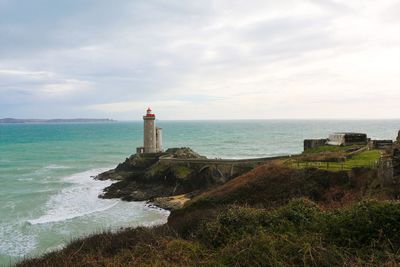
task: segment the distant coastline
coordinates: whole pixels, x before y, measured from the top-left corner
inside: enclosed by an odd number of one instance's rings
[[[2,118],[4,119],[0,119],[0,124],[5,124],[10,123],[8,124],[17,123],[79,123],[98,122],[115,122],[115,120],[109,119],[94,119],[86,118],[66,119],[24,119],[6,118]]]

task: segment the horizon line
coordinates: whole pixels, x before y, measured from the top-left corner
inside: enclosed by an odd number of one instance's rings
[[[367,120],[400,120],[400,117],[396,118],[356,118],[358,117],[350,118],[309,118],[261,118],[257,119],[247,118],[243,118],[237,119],[233,118],[227,119],[223,118],[219,119],[155,119],[161,121],[243,121],[248,120],[252,121],[273,120]],[[102,120],[114,122],[130,122],[143,121],[140,119],[125,119],[103,118],[87,118],[83,117],[63,118],[22,118],[8,117],[6,118],[0,118],[0,120],[4,120],[8,119],[17,120],[47,121],[58,120]]]

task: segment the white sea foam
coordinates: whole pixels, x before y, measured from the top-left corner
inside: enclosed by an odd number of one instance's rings
[[[112,181],[104,181],[94,180],[92,177],[109,169],[96,169],[76,174],[58,180],[63,188],[50,197],[41,210],[41,216],[30,218],[24,218],[15,224],[1,225],[0,223],[0,254],[16,257],[31,255],[37,253],[41,254],[64,246],[65,242],[60,240],[53,245],[49,246],[43,243],[42,236],[53,233],[64,236],[64,240],[68,238],[73,238],[91,233],[103,231],[105,229],[110,229],[115,232],[122,227],[149,226],[161,224],[166,222],[169,214],[168,211],[155,209],[148,207],[145,202],[125,202],[118,199],[109,200],[107,199],[99,199],[98,196],[104,188],[112,184]],[[8,242],[1,242],[2,237]],[[36,209],[32,214],[38,214]]]
[[[27,222],[33,225],[59,222],[91,214],[93,213],[107,210],[118,204],[119,200],[113,200],[99,199],[98,196],[104,188],[112,184],[112,181],[100,181],[90,178],[108,169],[95,169],[85,172],[79,173],[63,178],[64,182],[71,183],[71,185],[60,190],[59,193],[51,197],[45,205],[45,214],[38,218],[28,220]]]
[[[22,226],[18,225],[14,225],[8,224],[6,225],[0,225],[0,237],[5,240],[0,240],[0,254],[5,254],[11,256],[16,257],[24,255],[28,253],[35,248],[37,243],[35,235],[29,235],[25,234],[18,230]]]
[[[50,165],[44,167],[44,169],[68,169],[71,168],[66,166],[54,164],[50,164]]]
[[[50,172],[54,170],[56,170],[69,169],[70,167],[62,165],[54,164],[49,164],[49,165],[42,167],[39,168],[34,171],[34,173],[39,175],[41,174],[45,174]]]
[[[17,181],[33,181],[33,178],[18,178]]]

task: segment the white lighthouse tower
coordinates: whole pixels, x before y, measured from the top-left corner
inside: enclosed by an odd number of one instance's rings
[[[162,146],[162,129],[160,128],[156,128],[155,126],[155,122],[156,116],[152,112],[151,108],[148,108],[146,113],[147,114],[143,116],[144,124],[144,146],[142,147],[137,148],[137,153],[158,153],[163,151]]]

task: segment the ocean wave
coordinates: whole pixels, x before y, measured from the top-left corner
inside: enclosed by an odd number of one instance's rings
[[[3,254],[15,257],[19,257],[25,255],[31,251],[36,247],[37,243],[36,236],[32,235],[23,234],[18,229],[22,226],[18,225],[14,225],[8,224],[10,225],[0,225],[0,236],[3,242],[0,242],[0,254]],[[3,241],[7,240],[7,242]]]
[[[104,207],[96,209],[91,211],[81,212],[71,212],[63,215],[59,214],[47,214],[37,219],[30,220],[26,220],[29,224],[34,225],[52,223],[60,222],[92,214],[92,213],[104,211],[109,209],[113,207],[119,203],[117,201],[109,206]]]
[[[36,174],[43,174],[48,173],[54,170],[58,170],[69,169],[70,167],[62,165],[54,164],[50,164],[42,167],[40,167],[33,172]]]
[[[70,167],[62,165],[52,164],[49,165],[44,167],[44,169],[69,169]]]
[[[19,181],[33,181],[33,178],[29,177],[31,178],[19,178],[15,180]]]
[[[117,232],[122,227],[152,226],[162,224],[167,222],[169,211],[155,209],[150,207],[144,202],[125,202],[118,199],[99,199],[98,196],[106,186],[112,185],[113,181],[104,181],[94,180],[92,177],[104,171],[108,170],[108,168],[102,168],[78,173],[57,179],[64,188],[56,190],[39,210],[32,210],[30,217],[21,216],[20,219],[8,224],[0,224],[0,237],[7,242],[0,242],[0,254],[6,255],[12,257],[18,257],[30,255],[37,253],[49,252],[55,248],[59,248],[65,245],[64,241],[60,240],[50,247],[46,244],[42,242],[41,236],[56,233],[62,236],[66,239],[73,237],[73,238],[95,232],[99,232],[109,228]],[[43,187],[43,191],[47,191]]]
[[[62,178],[63,181],[72,185],[62,189],[56,194],[50,197],[44,207],[44,214],[38,218],[26,220],[31,225],[61,222],[68,220],[107,210],[118,204],[119,200],[113,200],[99,199],[98,196],[104,188],[112,184],[112,181],[99,181],[91,178],[108,169],[94,169],[92,170],[76,174]]]

